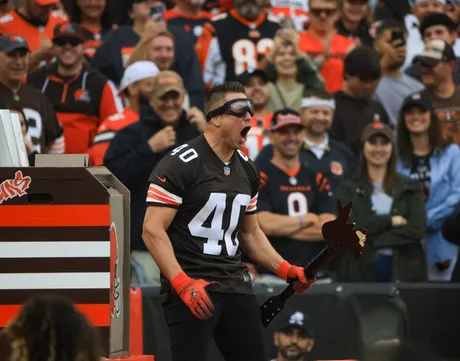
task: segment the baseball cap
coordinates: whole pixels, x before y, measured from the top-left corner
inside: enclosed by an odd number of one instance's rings
[[[35,3],[41,6],[46,6],[58,4],[60,3],[60,0],[34,0]]]
[[[423,19],[420,26],[420,33],[423,35],[426,29],[433,26],[437,25],[441,25],[446,27],[450,30],[456,30],[457,26],[455,23],[447,14],[443,13],[428,13]]]
[[[179,93],[185,93],[185,89],[184,86],[183,81],[180,75],[173,71],[165,70],[167,71],[162,71],[158,73],[154,80],[154,86],[152,94],[157,97],[161,97],[167,93],[171,91],[175,91]]]
[[[258,69],[249,69],[237,76],[236,80],[242,84],[247,85],[253,76],[257,76],[261,78],[265,83],[268,82],[268,78],[264,70]]]
[[[404,101],[402,105],[401,110],[403,112],[415,106],[417,106],[425,110],[431,111],[433,108],[431,101],[428,96],[423,93],[416,93],[407,97]]]
[[[7,54],[13,51],[21,49],[28,51],[30,51],[27,41],[23,38],[19,36],[13,35],[2,35],[4,36],[0,36],[0,51],[2,51],[6,53]]]
[[[368,124],[365,128],[362,135],[362,141],[364,142],[368,140],[372,137],[376,135],[382,135],[392,142],[394,141],[394,138],[393,131],[389,125],[379,122],[375,122]]]
[[[126,68],[124,72],[123,77],[120,84],[119,91],[120,92],[124,91],[128,86],[139,81],[149,78],[153,78],[157,76],[160,72],[156,64],[150,61],[137,61]]]
[[[422,54],[418,58],[421,62],[426,64],[430,66],[434,66],[441,62],[447,62],[456,59],[455,54],[451,46],[444,41],[439,39],[435,39],[426,43],[425,47]]]
[[[85,39],[83,35],[83,30],[79,24],[77,23],[72,22],[70,23],[66,23],[57,25],[54,29],[53,41],[54,40],[60,38],[76,38],[82,41],[84,43]]]
[[[293,109],[288,108],[284,108],[277,111],[273,114],[271,122],[271,126],[270,131],[276,131],[284,127],[289,126],[296,126],[303,127],[303,125],[299,113]]]
[[[284,321],[281,327],[277,331],[281,332],[287,329],[296,328],[301,330],[305,332],[308,336],[313,337],[314,335],[314,331],[312,326],[310,322],[307,322],[311,320],[308,315],[300,311],[296,311],[289,314]]]

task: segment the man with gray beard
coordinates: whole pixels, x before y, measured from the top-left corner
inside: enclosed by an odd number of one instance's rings
[[[299,311],[297,311],[290,314],[286,322],[279,330],[274,333],[274,344],[277,349],[277,357],[271,361],[307,361],[308,354],[310,353],[314,345],[315,339],[313,330],[311,326],[304,321],[308,321],[308,316]]]
[[[195,48],[202,68],[205,85],[210,86],[233,80],[247,70],[257,68],[262,57],[272,49],[274,35],[279,28],[277,20],[263,10],[265,6],[266,0],[234,0],[234,9],[213,18],[211,22],[204,25],[203,30],[197,41]]]

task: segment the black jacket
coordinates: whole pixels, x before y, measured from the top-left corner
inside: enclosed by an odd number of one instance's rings
[[[346,144],[358,159],[361,148],[361,135],[365,127],[370,123],[375,121],[379,121],[383,123],[389,123],[389,119],[382,105],[370,98],[364,98],[360,99],[351,97],[341,90],[333,95],[336,103],[336,109],[334,113],[333,123],[329,132],[331,137]]]
[[[104,159],[104,165],[128,188],[131,193],[131,250],[147,250],[142,239],[142,229],[146,208],[146,201],[148,186],[148,178],[155,165],[171,150],[178,146],[183,144],[196,137],[199,133],[196,128],[187,121],[184,112],[177,124],[176,131],[176,144],[167,151],[159,153],[153,153],[147,142],[151,137],[166,126],[166,125],[150,107],[146,107],[141,110],[140,121],[120,130],[112,141]]]
[[[398,175],[396,185],[392,195],[393,199],[391,213],[387,215],[377,215],[373,209],[371,198],[373,192],[370,185],[355,179],[345,182],[337,191],[337,197],[344,205],[353,199],[353,206],[350,221],[355,222],[357,226],[367,229],[367,240],[359,260],[344,257],[344,271],[342,275],[347,281],[358,282],[373,282],[375,273],[375,262],[378,249],[389,248],[393,249],[392,281],[413,282],[426,280],[426,262],[421,243],[426,231],[426,215],[422,185],[402,175]],[[398,215],[408,219],[408,224],[400,227],[393,227],[391,217]]]

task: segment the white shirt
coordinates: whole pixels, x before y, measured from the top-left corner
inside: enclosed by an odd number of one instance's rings
[[[304,142],[308,145],[309,149],[313,152],[318,159],[321,159],[323,156],[327,147],[328,147],[329,138],[328,134],[326,134],[324,139],[321,143],[317,144],[312,142],[306,138],[304,138]]]
[[[412,65],[412,62],[415,56],[421,55],[424,49],[424,43],[421,34],[419,30],[419,20],[415,15],[411,14],[407,14],[404,19],[408,35],[406,43],[407,54],[406,57],[405,62],[402,68],[403,72],[408,66]]]

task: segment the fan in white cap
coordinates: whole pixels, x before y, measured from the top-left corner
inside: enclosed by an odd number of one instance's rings
[[[119,90],[120,93],[124,91],[128,86],[132,84],[145,79],[150,78],[156,77],[160,71],[156,64],[150,61],[137,61],[125,69],[120,85]]]

